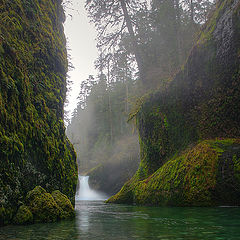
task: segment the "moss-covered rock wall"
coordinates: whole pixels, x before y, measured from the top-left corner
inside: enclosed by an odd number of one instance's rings
[[[1,0],[0,5],[0,162],[0,214],[1,224],[10,222],[23,196],[37,185],[42,185],[49,193],[57,189],[66,194],[74,203],[74,198],[77,176],[76,156],[73,148],[65,135],[65,129],[63,121],[63,106],[66,94],[66,74],[68,66],[66,50],[66,43],[62,25],[65,17],[61,4],[61,0]]]
[[[143,191],[139,186],[137,191],[131,191],[136,187],[136,183],[140,180],[148,179],[158,171],[162,171],[162,177],[158,178],[158,182],[159,191],[165,191],[166,185],[169,186],[167,182],[163,184],[165,180],[163,176],[169,173],[168,171],[174,171],[173,176],[180,170],[178,165],[171,166],[176,156],[182,156],[182,151],[202,140],[209,139],[240,138],[240,132],[240,40],[240,4],[239,0],[218,0],[216,11],[212,15],[208,22],[203,26],[198,39],[187,60],[186,63],[165,89],[161,89],[147,96],[136,114],[136,119],[139,132],[141,155],[141,163],[138,171],[132,180],[124,186],[120,193],[111,199],[112,202],[124,202],[128,201],[143,204],[162,204],[164,203],[174,205],[186,205],[186,202],[182,199],[177,202],[178,196],[174,195],[169,203],[165,198],[154,198],[157,192],[151,190],[150,198],[158,200],[156,202],[149,200],[137,200],[147,192],[150,185],[142,185]],[[192,202],[188,201],[188,205],[212,205],[214,202],[212,196],[206,201],[199,203],[194,202],[198,197],[198,192],[194,191],[192,198]],[[183,190],[169,187],[176,193]],[[209,178],[213,177],[213,171],[209,171]],[[217,158],[213,158],[216,162],[215,167],[219,166]],[[226,164],[230,164],[231,158],[228,159]],[[183,191],[189,191],[185,187]],[[186,178],[188,173],[184,172]],[[180,157],[179,162],[183,161]],[[199,164],[196,160],[195,164]],[[239,191],[238,187],[235,191]],[[239,200],[236,204],[240,204]]]
[[[187,149],[179,155],[172,158],[146,179],[140,180],[137,175],[126,184],[119,193],[108,200],[109,202],[145,205],[153,205],[188,206],[204,206],[229,205],[233,206],[240,205],[240,143],[239,139],[226,139],[222,140],[205,140],[194,146]]]

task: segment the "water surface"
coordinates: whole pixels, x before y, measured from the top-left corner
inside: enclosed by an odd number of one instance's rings
[[[120,205],[106,204],[101,201],[79,201],[76,205],[76,209],[77,215],[75,219],[70,221],[62,221],[57,223],[43,224],[38,224],[26,226],[8,226],[0,228],[0,239],[9,239],[14,240],[27,239],[32,240],[45,239],[78,239],[83,240],[87,239],[112,240],[129,240],[134,239],[143,240],[148,239],[177,240],[183,239],[189,240],[212,239],[221,240],[226,239],[230,240],[240,239],[240,208],[221,207],[215,208],[180,208],[158,207],[144,207]]]

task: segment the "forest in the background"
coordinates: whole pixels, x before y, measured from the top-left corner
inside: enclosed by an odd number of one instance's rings
[[[202,25],[206,22],[215,5],[215,1],[203,0],[153,0],[149,5],[147,2],[122,0],[118,1],[96,1],[86,0],[86,8],[91,20],[98,32],[98,42],[99,56],[94,63],[99,73],[95,76],[91,75],[81,83],[81,88],[78,99],[78,105],[74,112],[67,128],[67,134],[74,146],[77,153],[80,173],[95,176],[94,188],[104,190],[99,182],[106,174],[111,175],[110,179],[105,176],[102,185],[111,180],[115,186],[111,188],[110,194],[118,191],[122,184],[128,180],[135,172],[138,167],[140,158],[138,138],[135,127],[131,120],[131,116],[137,105],[141,103],[141,96],[155,89],[164,88],[185,61],[197,37]]]

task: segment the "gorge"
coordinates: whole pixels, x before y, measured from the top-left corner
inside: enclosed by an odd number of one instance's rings
[[[131,2],[130,17],[140,23],[133,28],[138,45],[134,47],[127,31],[123,32],[114,53],[101,53],[96,63],[100,74],[83,81],[77,108],[67,130],[64,125],[64,114],[63,105],[66,98],[68,62],[63,24],[65,17],[61,0],[11,0],[1,0],[0,5],[0,212],[0,239],[162,239],[235,239],[239,238],[240,173],[240,0],[219,0],[208,16],[200,16],[197,2],[205,3],[210,1],[195,1],[195,19],[191,7],[179,9],[179,1],[151,1],[152,10]],[[134,51],[136,47],[143,54],[142,67],[146,74],[137,73]],[[106,5],[100,0],[98,5],[88,5],[93,18],[102,14],[94,7]],[[108,7],[117,5],[119,17],[114,20],[119,23],[122,16],[120,1],[114,1]],[[78,153],[78,169],[75,149]],[[190,45],[191,50],[185,61]]]

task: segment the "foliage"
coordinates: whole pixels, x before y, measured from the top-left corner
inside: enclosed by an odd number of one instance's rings
[[[127,1],[129,0],[114,1],[110,0],[106,1],[92,1],[86,1],[86,8],[89,14],[91,21],[95,24],[98,35],[98,46],[100,54],[100,58],[104,62],[101,66],[101,73],[105,70],[111,72],[115,70],[116,62],[119,63],[118,57],[122,54],[125,64],[136,69],[131,71],[135,75],[137,66],[139,72],[138,77],[140,77],[144,90],[153,88],[157,86],[174,74],[186,58],[190,49],[193,44],[195,34],[198,30],[202,23],[206,22],[207,18],[206,16],[214,5],[214,1],[208,1],[204,0],[196,1],[152,1],[150,6],[144,1]],[[119,75],[115,71],[112,75]],[[126,5],[126,9],[124,12],[124,5]]]
[[[130,105],[129,100],[129,96],[134,88],[133,82],[128,81],[126,82],[118,82],[107,87],[107,83],[103,80],[92,86],[91,91],[87,97],[85,102],[80,102],[72,120],[67,130],[67,135],[74,145],[78,155],[80,170],[83,173],[98,165],[107,161],[116,153],[115,150],[119,148],[119,153],[123,151],[124,147],[127,146],[128,142],[132,142],[132,126],[126,122],[127,116],[127,109]],[[136,139],[134,137],[136,149],[138,144]],[[128,89],[128,93],[126,91],[126,87]],[[122,142],[121,139],[125,139]],[[113,157],[112,160],[114,162]]]
[[[108,53],[112,53],[112,48],[116,50],[116,46],[118,45],[125,33],[128,33],[131,43],[133,52],[142,82],[146,80],[142,78],[144,73],[143,70],[143,66],[142,55],[139,48],[138,43],[134,29],[133,19],[133,15],[142,8],[146,8],[146,2],[131,0],[133,1],[124,0],[116,1],[112,0],[102,1],[98,1],[86,0],[86,8],[92,21],[95,25],[98,32],[98,46],[103,49]]]

